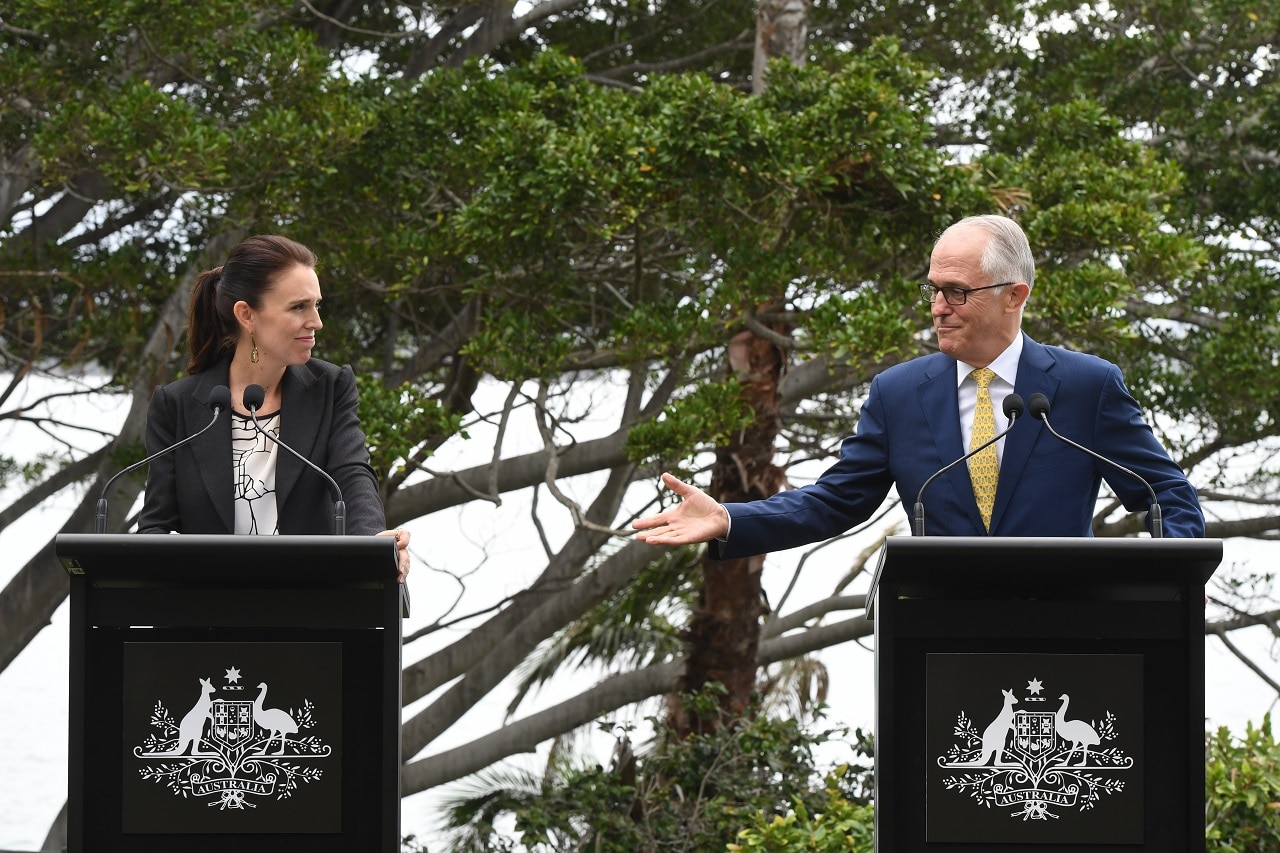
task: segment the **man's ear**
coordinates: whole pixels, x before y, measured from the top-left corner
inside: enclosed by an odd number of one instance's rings
[[[1009,301],[1008,308],[1015,310],[1021,310],[1029,297],[1030,287],[1026,282],[1015,282],[1008,288],[1007,293]]]

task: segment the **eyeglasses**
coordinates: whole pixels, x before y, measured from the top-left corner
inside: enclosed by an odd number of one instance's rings
[[[921,299],[927,304],[932,305],[938,293],[942,293],[944,299],[947,304],[954,306],[966,305],[969,294],[974,292],[1003,287],[1016,282],[1009,282],[974,288],[966,288],[954,286],[937,287],[926,282],[920,284]]]

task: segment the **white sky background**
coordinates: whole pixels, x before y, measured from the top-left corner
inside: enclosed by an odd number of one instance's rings
[[[67,608],[64,604],[47,627],[0,677],[0,849],[37,850],[65,797],[67,750]],[[546,563],[529,518],[528,492],[504,496],[502,508],[478,501],[411,523],[415,561],[411,576],[414,612],[405,626],[406,634],[438,619],[460,590],[448,575],[472,571],[457,613],[474,612],[522,589]],[[1269,710],[1275,696],[1216,640],[1206,641],[1206,710],[1210,723],[1241,730]],[[828,723],[872,729],[873,654],[851,643],[819,653],[832,676]],[[59,527],[79,496],[64,494],[0,532],[0,584],[6,582]],[[826,547],[807,563],[787,609],[824,597],[880,529]],[[511,685],[504,684],[429,749],[432,753],[458,745],[502,726]],[[1237,568],[1264,571],[1280,557],[1280,544],[1227,539],[1221,577]],[[492,427],[476,424],[470,441],[453,443],[431,462],[439,470],[466,467],[492,454]],[[425,792],[403,801],[402,832],[432,838],[439,815],[439,793]],[[517,716],[546,707],[593,684],[597,675],[566,673],[553,684],[531,696]],[[0,421],[0,440],[11,455],[27,456],[49,446],[49,439],[28,425]],[[801,550],[770,555],[763,580],[771,601],[776,604],[785,593]],[[1232,635],[1273,678],[1280,679],[1280,664],[1270,658],[1270,635],[1263,627]],[[544,492],[541,499],[542,516],[553,544],[562,541],[569,529],[568,513]],[[79,409],[81,420],[114,429],[125,416],[119,400],[108,400],[91,410]],[[404,660],[408,664],[453,640],[466,626],[406,646]],[[503,456],[519,452],[523,444],[539,442],[535,431],[527,423],[511,428]],[[584,439],[613,429],[601,405],[576,430]],[[817,475],[826,464],[812,463],[791,471],[793,482]],[[479,405],[499,405],[506,389],[489,389],[476,397]],[[597,735],[589,741],[606,763],[611,743]],[[545,752],[517,758],[523,767],[540,768]],[[832,763],[849,756],[843,747],[832,746]],[[77,436],[76,445],[88,449],[96,443],[90,436]],[[904,516],[895,508],[886,521],[904,522]],[[583,489],[579,497],[588,501],[592,491]],[[653,493],[647,485],[638,502]],[[865,591],[865,579],[852,592]],[[573,483],[561,485],[573,494]]]

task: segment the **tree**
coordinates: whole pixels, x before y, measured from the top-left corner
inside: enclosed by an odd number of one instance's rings
[[[685,664],[679,694],[699,694],[713,684],[724,688],[720,699],[725,716],[689,714],[686,704],[672,697],[668,724],[677,738],[739,718],[757,699],[757,662],[761,618],[769,612],[762,586],[764,555],[728,560],[713,566],[705,556],[696,601],[684,636]],[[722,502],[759,500],[777,492],[783,484],[783,471],[771,463],[780,428],[778,387],[791,343],[791,324],[784,319],[766,324],[758,320],[733,336],[727,347],[729,376],[741,386],[740,400],[751,412],[750,420],[717,447],[711,471],[711,494]],[[785,62],[797,67],[805,65],[808,8],[804,2],[764,3],[758,4],[752,78],[752,94],[762,94],[769,62]],[[778,281],[766,304],[752,306],[752,316],[778,314],[785,306],[785,281]],[[778,249],[783,249],[787,236],[784,228],[773,238]]]
[[[531,496],[540,572],[529,586],[474,613],[441,612],[436,629],[465,626],[466,633],[411,662],[404,673],[406,702],[431,697],[404,725],[406,794],[454,780],[632,703],[678,690],[685,663],[678,635],[695,560],[638,546],[616,532],[656,502],[651,476],[665,466],[700,477],[709,453],[752,423],[751,383],[722,373],[725,361],[760,372],[765,354],[786,368],[777,382],[777,467],[829,455],[877,369],[931,348],[925,312],[913,303],[933,233],[961,214],[997,210],[1019,216],[1038,251],[1041,271],[1027,324],[1034,335],[1114,359],[1203,494],[1211,536],[1276,536],[1277,321],[1275,246],[1275,11],[1232,4],[1135,6],[1079,7],[1053,3],[898,4],[892,11],[837,1],[810,9],[807,63],[770,65],[767,88],[752,97],[751,12],[741,3],[678,2],[645,6],[564,0],[443,6],[225,0],[198,5],[16,0],[0,17],[0,261],[6,418],[61,435],[59,452],[32,468],[23,498],[2,511],[5,525],[56,493],[83,496],[64,529],[85,530],[104,477],[136,458],[150,387],[177,374],[186,288],[242,234],[280,229],[320,250],[327,308],[322,357],[354,364],[362,376],[363,408],[393,524],[411,523],[468,503]],[[597,685],[448,751],[428,751],[522,662],[597,611],[627,613],[627,599],[671,604],[649,651],[627,637],[611,648],[635,649]],[[769,615],[755,659],[768,665],[868,634],[861,599],[836,592]],[[14,405],[25,378],[87,366],[131,406],[118,435],[45,422],[43,404]],[[10,662],[45,624],[67,590],[48,544],[0,592],[0,661]],[[491,461],[461,470],[438,468],[432,455],[494,423]],[[1104,500],[1094,526],[1099,535],[1134,534],[1134,521]],[[112,496],[112,530],[127,530],[136,479]],[[1235,600],[1233,618],[1275,624],[1275,614]],[[606,429],[588,418],[597,397],[615,414]],[[521,429],[538,444],[513,455],[504,449]],[[506,389],[492,409],[477,401],[492,387]]]
[[[1206,734],[1206,838],[1208,850],[1235,853],[1266,850],[1280,840],[1280,823],[1273,805],[1280,793],[1280,747],[1273,738],[1270,719],[1268,714],[1257,728],[1250,724],[1242,735],[1234,735],[1224,727]]]
[[[458,797],[449,812],[449,826],[455,830],[452,850],[493,850],[512,844],[493,829],[496,815],[511,815],[520,838],[520,849],[538,851],[591,849],[624,853],[724,850],[746,823],[763,822],[789,808],[820,810],[835,807],[862,821],[858,831],[869,841],[871,768],[860,762],[866,751],[854,749],[856,763],[845,763],[825,775],[818,770],[815,751],[832,733],[789,720],[779,720],[762,713],[740,714],[731,719],[721,711],[721,699],[709,692],[681,697],[689,714],[721,717],[721,726],[703,725],[688,735],[667,738],[640,761],[631,751],[630,735],[622,730],[608,768],[594,762],[579,766],[553,754],[551,782],[532,774],[518,780],[477,779],[475,794]],[[654,721],[663,730],[665,721]]]

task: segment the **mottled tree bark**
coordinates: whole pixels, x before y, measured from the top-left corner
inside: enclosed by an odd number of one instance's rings
[[[764,90],[766,83],[765,69],[769,61],[775,58],[786,58],[800,67],[805,63],[808,31],[807,25],[810,0],[758,0],[756,34],[752,78],[752,94],[758,94]]]
[[[705,563],[698,605],[686,634],[688,656],[680,693],[696,693],[713,681],[724,687],[715,718],[699,718],[673,697],[669,722],[678,738],[740,718],[750,705],[755,693],[761,616],[767,613],[761,578],[764,555],[735,560]],[[773,463],[774,443],[779,431],[779,388],[787,354],[772,341],[747,330],[734,337],[729,348],[729,368],[744,385],[744,394],[756,416],[752,425],[717,450],[710,493],[723,503],[762,499],[776,492],[782,486],[783,474]],[[809,0],[758,0],[756,37],[752,84],[755,95],[765,90],[765,67],[771,59],[783,57],[800,66],[805,62]],[[792,329],[778,326],[772,330],[786,337]]]
[[[717,717],[700,719],[678,703],[672,703],[672,725],[680,737],[740,718],[752,702],[756,686],[760,617],[769,611],[762,588],[763,554],[740,559],[717,562],[705,560],[699,602],[687,632],[688,657],[680,691],[693,694],[712,681],[724,686]],[[735,337],[729,346],[729,368],[744,385],[744,394],[756,415],[753,424],[717,450],[710,492],[724,503],[762,499],[780,490],[784,474],[773,462],[775,440],[779,432],[779,387],[787,354],[769,339],[746,330]],[[772,330],[786,336],[791,329],[777,326]]]

